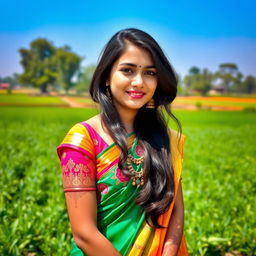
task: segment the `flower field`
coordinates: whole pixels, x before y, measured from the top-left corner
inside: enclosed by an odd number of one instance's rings
[[[183,173],[183,187],[185,203],[185,229],[190,255],[208,255],[212,256],[225,255],[256,255],[256,220],[255,216],[256,208],[256,147],[255,143],[256,133],[256,112],[197,111],[187,111],[175,110],[176,114],[183,126],[183,132],[186,136],[185,155]],[[70,127],[77,122],[85,120],[95,114],[96,110],[91,109],[57,108],[41,107],[31,108],[25,107],[0,107],[1,114],[0,128],[0,255],[26,255],[30,256],[45,255],[67,255],[70,248],[71,231],[69,227],[62,188],[60,168],[56,152],[56,148]]]

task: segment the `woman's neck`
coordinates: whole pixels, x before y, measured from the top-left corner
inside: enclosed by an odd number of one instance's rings
[[[119,109],[118,112],[123,125],[124,125],[124,127],[127,133],[130,133],[134,131],[134,122],[137,112],[138,111],[126,111],[128,110],[123,111]]]

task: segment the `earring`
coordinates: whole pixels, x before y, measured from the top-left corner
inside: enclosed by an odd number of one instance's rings
[[[110,88],[110,85],[106,85],[106,94],[110,101],[112,100]]]
[[[152,109],[156,108],[155,107],[155,103],[153,98],[147,103],[145,108]]]

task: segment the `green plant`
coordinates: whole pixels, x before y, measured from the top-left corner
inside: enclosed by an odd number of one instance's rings
[[[196,102],[195,105],[197,109],[201,109],[202,107],[202,103],[200,102]]]

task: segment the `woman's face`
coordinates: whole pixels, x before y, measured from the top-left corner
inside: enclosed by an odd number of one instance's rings
[[[145,50],[136,46],[132,43],[128,43],[124,52],[116,61],[113,66],[110,73],[110,77],[108,81],[111,90],[113,103],[117,109],[120,114],[126,111],[132,111],[136,112],[152,98],[154,94],[155,90],[157,86],[157,72],[150,54]]]

